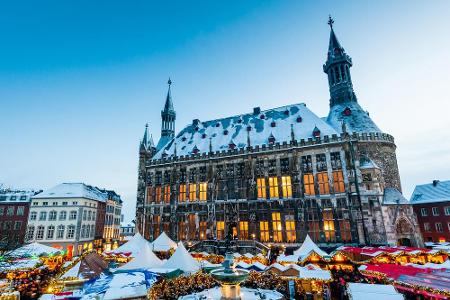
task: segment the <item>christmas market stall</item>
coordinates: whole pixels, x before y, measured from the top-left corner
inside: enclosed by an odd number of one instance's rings
[[[290,264],[298,262],[302,265],[310,263],[318,264],[322,264],[329,260],[330,256],[326,252],[322,250],[313,242],[311,238],[307,235],[300,248],[294,251],[293,255],[286,256],[283,254],[277,257],[277,261],[281,264]]]
[[[176,250],[168,260],[163,264],[162,268],[170,270],[175,270],[179,269],[183,272],[188,274],[197,272],[200,268],[200,263],[196,259],[192,257],[190,253],[187,251],[182,242],[179,242]]]
[[[151,245],[140,233],[136,233],[130,240],[122,245],[116,249],[112,251],[103,252],[108,259],[121,263],[127,262],[133,257],[137,255],[142,248],[146,245]]]
[[[9,281],[8,291],[18,291],[22,297],[31,298],[36,298],[44,292],[51,281],[59,272],[64,262],[65,257],[65,253],[61,250],[37,243],[32,243],[12,251],[2,258],[0,273]],[[0,291],[1,294],[5,291]]]
[[[428,299],[434,297],[438,299],[447,299],[450,295],[450,270],[444,268],[440,269],[424,268],[423,266],[417,267],[409,265],[405,266],[392,264],[369,264],[365,265],[362,265],[359,269],[364,276],[384,279],[389,282],[393,283],[400,292],[413,295],[420,294]]]
[[[175,242],[163,231],[151,244],[153,252],[168,252],[177,248],[177,243]]]
[[[131,261],[120,267],[116,269],[115,273],[116,272],[130,271],[147,270],[157,269],[162,267],[163,263],[154,253],[151,249],[151,247],[149,244],[145,244],[141,250]]]
[[[402,246],[392,246],[370,247],[364,247],[340,246],[334,253],[339,254],[348,258],[355,263],[391,263],[404,264],[411,263],[424,264],[429,262],[436,263],[442,263],[449,257],[445,251],[434,249],[418,248]]]
[[[81,258],[75,261],[71,265],[66,268],[64,273],[59,277],[55,284],[54,290],[66,291],[70,291],[79,289],[83,286],[84,282],[97,278],[101,275],[100,274],[106,270],[108,266],[107,262],[97,253],[93,251],[83,255]]]

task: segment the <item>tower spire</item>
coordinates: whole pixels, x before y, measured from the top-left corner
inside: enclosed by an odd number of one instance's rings
[[[161,129],[161,137],[159,141],[157,146],[157,150],[161,149],[165,145],[175,136],[175,127],[176,113],[172,102],[171,89],[172,81],[169,76],[168,82],[167,80],[168,88],[167,95],[163,109],[161,112],[161,118],[162,122]]]
[[[347,55],[344,49],[339,42],[333,28],[334,20],[330,15],[327,22],[330,27],[330,34],[328,51],[327,56],[327,60],[323,67],[324,72],[328,75],[330,98],[330,106],[332,106],[346,102],[356,102],[356,96],[354,92],[350,73],[350,69],[352,66],[352,61],[349,55]]]

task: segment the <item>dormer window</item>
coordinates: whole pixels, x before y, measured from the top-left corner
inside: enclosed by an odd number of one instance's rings
[[[274,138],[273,134],[271,134],[268,139],[269,144],[274,144],[275,142],[275,136]]]
[[[296,121],[297,123],[301,123],[302,121],[302,117],[300,116],[298,117],[297,117]]]
[[[181,139],[183,142],[187,140],[187,138],[186,137],[182,137],[182,139]]]
[[[346,107],[343,112],[344,115],[346,116],[350,116],[352,112],[350,108],[348,107]]]
[[[251,131],[252,129],[252,127],[251,126],[247,126],[247,131]]]
[[[319,129],[316,127],[315,127],[312,133],[314,137],[318,138],[319,136],[320,138],[321,133]]]
[[[198,154],[199,152],[199,148],[198,150],[197,146],[194,146],[194,147],[192,151],[193,154]]]
[[[238,118],[237,123],[241,124],[242,123],[242,119],[239,119]]]
[[[265,119],[265,115],[263,114],[261,114],[260,117],[260,119]]]
[[[283,115],[289,116],[289,110],[286,109],[283,113],[285,114]]]
[[[202,135],[202,139],[205,139],[206,138],[206,134],[204,132]]]
[[[270,125],[272,126],[270,127],[276,127],[276,122],[274,121],[273,122],[272,121]]]
[[[220,123],[216,123],[215,126],[216,127],[220,127]]]
[[[228,130],[224,130],[223,133],[224,135],[228,135]]]
[[[229,144],[229,148],[231,149],[235,149],[236,145],[235,146],[234,142],[231,141]]]

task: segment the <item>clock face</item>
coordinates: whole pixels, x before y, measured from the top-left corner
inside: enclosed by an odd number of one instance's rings
[[[371,174],[362,174],[363,181],[372,181],[372,178]]]

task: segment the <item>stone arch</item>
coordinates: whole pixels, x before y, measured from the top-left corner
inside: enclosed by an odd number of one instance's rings
[[[397,244],[399,245],[408,246],[412,246],[416,244],[416,242],[414,232],[414,227],[411,221],[407,218],[403,216],[402,216],[397,219],[397,220],[395,224],[395,229],[397,240]]]

